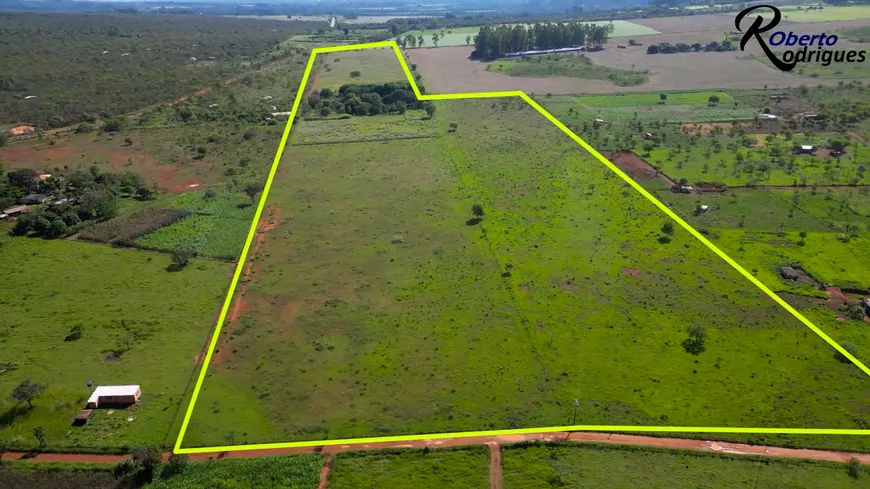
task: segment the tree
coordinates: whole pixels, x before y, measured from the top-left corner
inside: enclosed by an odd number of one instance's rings
[[[844,142],[840,140],[832,140],[829,144],[830,148],[835,151],[844,151],[845,147],[846,146]]]
[[[661,230],[664,234],[668,235],[672,235],[674,232],[674,227],[672,222],[668,221],[662,225]]]
[[[647,54],[658,54],[660,51],[659,45],[652,44],[650,45],[649,45],[647,50]]]
[[[8,141],[8,135],[4,132],[0,132],[0,147],[2,147],[6,145]]]
[[[172,453],[169,457],[161,473],[161,477],[169,477],[183,473],[188,462],[188,456],[186,455]]]
[[[425,109],[427,114],[427,115],[430,119],[434,117],[434,113],[436,112],[436,107],[432,104],[428,104]]]
[[[422,48],[424,46],[425,40],[423,36],[422,35],[418,35],[420,36],[417,36],[417,42],[418,46]]]
[[[171,259],[174,266],[180,269],[188,265],[190,260],[197,255],[194,251],[187,249],[180,249],[172,253]]]
[[[805,238],[807,237],[807,233],[804,231],[800,231],[799,234],[800,240],[799,244],[802,245],[805,243]]]
[[[125,145],[127,146],[131,146],[133,143],[133,139],[128,136],[126,137],[125,138]]]
[[[854,357],[857,352],[857,348],[852,344],[847,342],[843,342],[839,344],[843,349]],[[851,363],[851,360],[838,350],[834,355],[835,359],[843,363]]]
[[[484,216],[484,209],[482,205],[478,203],[476,203],[472,205],[472,213],[476,218],[480,218]]]
[[[159,448],[155,446],[138,446],[133,449],[131,455],[131,459],[134,465],[145,471],[149,476],[153,474],[154,470],[162,463],[162,456]]]
[[[695,355],[702,353],[705,349],[705,342],[707,338],[707,335],[705,327],[701,325],[691,325],[686,329],[689,336],[683,343],[684,349],[689,353]]]
[[[46,446],[45,429],[41,426],[37,426],[33,428],[33,435],[38,441],[40,449],[42,449]]]
[[[715,105],[719,103],[721,101],[720,100],[719,96],[715,95],[711,95],[708,99],[708,103],[711,105]]]
[[[46,237],[53,238],[60,237],[67,233],[68,227],[66,223],[60,218],[56,218],[50,222],[50,224],[44,232]]]
[[[663,103],[665,103],[667,99],[667,94],[665,93],[661,93],[660,96],[660,101]]]
[[[470,35],[467,35],[465,39],[466,43],[466,45],[470,45],[472,39]]]
[[[438,33],[434,33],[432,36],[433,45],[436,47],[438,47],[438,42],[440,38],[439,34]]]
[[[643,151],[644,149],[644,154],[648,156],[650,153],[655,147],[652,143],[646,142],[642,147]]]
[[[30,381],[30,379],[26,379],[13,389],[11,396],[16,402],[27,402],[29,407],[33,408],[32,401],[41,394],[48,388],[43,384],[35,383]]]
[[[356,70],[351,72],[350,73],[351,78],[357,78],[361,76],[361,72]]]
[[[851,457],[847,464],[847,472],[849,476],[855,479],[859,478],[860,474],[861,466],[860,462],[854,457]]]
[[[256,195],[261,191],[259,185],[252,183],[246,185],[244,191],[251,199],[254,204]]]
[[[255,137],[257,132],[253,129],[247,129],[243,135],[243,139],[245,140],[249,140]]]

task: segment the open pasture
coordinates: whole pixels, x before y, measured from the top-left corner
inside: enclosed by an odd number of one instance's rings
[[[717,137],[700,139],[690,146],[681,144],[668,147],[653,147],[645,158],[674,180],[685,178],[691,183],[702,182],[722,183],[731,186],[751,186],[758,185],[781,186],[794,186],[870,184],[870,175],[866,174],[863,160],[869,149],[857,143],[847,147],[847,154],[839,158],[827,156],[825,148],[831,140],[844,139],[836,134],[819,133],[808,137],[800,132],[787,141],[782,135],[772,137],[768,142],[763,134],[747,137],[722,135]],[[795,144],[820,146],[817,155],[797,154],[792,149]]]
[[[668,92],[666,100],[662,104],[661,93],[654,93],[620,94],[603,96],[595,95],[577,96],[575,100],[584,105],[598,107],[621,107],[667,105],[708,105],[710,96],[719,97],[719,105],[733,105],[734,99],[727,93],[719,91],[701,91],[699,92]]]
[[[177,427],[173,424],[180,412],[197,359],[229,279],[229,267],[222,263],[194,259],[183,271],[169,272],[170,257],[158,254],[70,241],[7,237],[0,237],[0,269],[14,280],[3,281],[0,305],[4,311],[0,323],[0,406],[0,439],[11,449],[28,449],[38,446],[32,429],[43,426],[48,449],[73,449],[94,451],[148,444],[170,443],[175,439]],[[128,409],[98,410],[84,427],[71,427],[73,417],[84,405],[91,392],[85,384],[89,380],[98,385],[141,384],[141,403]],[[47,390],[33,401],[33,408],[13,400],[8,394],[24,379],[47,385]]]
[[[398,139],[414,139],[434,137],[438,135],[435,121],[428,118],[424,110],[411,110],[403,114],[396,114],[377,117],[369,117],[365,116],[355,117],[345,114],[335,117],[324,119],[307,120],[295,127],[290,140],[293,145],[332,144],[354,142],[384,141]]]
[[[779,7],[784,19],[793,22],[820,22],[843,21],[859,19],[870,19],[870,6],[863,5],[853,6],[832,6],[826,5],[822,8],[808,10],[806,6],[801,7],[793,6]]]
[[[833,350],[681,228],[670,229],[660,211],[523,103],[515,100],[465,100],[437,103],[438,139],[287,147],[268,196],[255,251],[237,290],[182,446],[194,446],[345,438],[573,424],[617,424],[695,426],[854,427],[857,413],[870,403],[862,387],[869,380],[857,367],[836,361]],[[702,352],[694,349],[685,332],[689,325],[704,325],[707,338]],[[470,210],[477,202],[485,214],[475,219]],[[838,392],[836,399],[820,392]]]
[[[319,91],[324,88],[336,90],[343,85],[352,83],[359,84],[375,84],[402,81],[406,81],[407,79],[401,67],[395,60],[395,55],[392,49],[378,48],[363,53],[359,51],[325,54],[322,59],[315,60],[321,65],[311,84],[311,90]]]

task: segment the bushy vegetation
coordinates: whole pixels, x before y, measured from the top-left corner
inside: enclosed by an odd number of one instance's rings
[[[148,485],[146,489],[210,489],[216,487],[227,489],[243,489],[265,487],[292,489],[315,489],[319,480],[321,457],[315,453],[285,457],[271,457],[237,460],[219,460],[200,463],[188,463],[181,472],[166,474],[166,465],[154,482]]]
[[[0,18],[0,66],[16,68],[0,72],[0,123],[29,122],[45,127],[57,127],[111,117],[183,95],[233,76],[262,61],[260,54],[274,47],[294,34],[309,30],[312,23],[269,21],[213,16],[198,16],[193,23],[191,16],[138,14],[39,14],[3,13]],[[28,95],[38,98],[25,100]]]
[[[327,88],[322,89],[318,96],[311,96],[308,100],[309,109],[317,112],[324,117],[334,113],[344,113],[360,116],[396,113],[403,114],[408,110],[428,109],[433,106],[431,102],[421,101],[417,99],[409,83],[395,82],[391,83],[358,85],[353,83],[341,86],[337,92]],[[419,87],[422,93],[423,88]]]
[[[79,233],[79,239],[117,245],[134,246],[138,237],[155,231],[187,216],[190,213],[182,209],[176,209],[156,207],[148,207],[89,226]]]
[[[488,59],[497,59],[507,53],[534,50],[543,50],[586,45],[596,48],[601,48],[607,42],[614,28],[611,24],[589,24],[577,22],[569,23],[553,23],[529,25],[519,24],[514,25],[482,26],[478,35],[474,39],[475,51],[471,56]]]

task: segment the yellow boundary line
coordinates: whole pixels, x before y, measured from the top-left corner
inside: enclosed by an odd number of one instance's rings
[[[281,139],[244,246],[238,262],[214,332],[173,451],[183,454],[269,449],[439,439],[571,431],[600,431],[682,433],[743,433],[766,434],[855,435],[870,435],[870,430],[851,429],[756,428],[582,425],[504,430],[498,430],[343,439],[191,448],[182,448],[181,445],[206,374],[252,242],[279,163],[285,147],[317,55],[375,48],[392,48],[417,98],[424,101],[519,97],[526,102],[652,203],[720,257],[869,376],[870,369],[762,283],[607,159],[526,94],[520,91],[485,92],[426,95],[421,93],[395,41],[378,42],[313,49],[310,56],[286,126]]]

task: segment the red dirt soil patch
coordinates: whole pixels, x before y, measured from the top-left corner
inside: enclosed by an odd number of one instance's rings
[[[238,285],[234,294],[234,300],[225,319],[225,326],[237,320],[244,312],[246,304],[244,297],[250,283],[260,271],[262,260],[265,256],[263,249],[267,232],[276,228],[280,220],[280,214],[276,206],[270,204],[264,211],[267,217],[261,217],[247,256],[244,258],[247,262],[243,271],[239,278]],[[222,363],[228,347],[227,343],[228,339],[220,339],[211,360],[211,364],[218,365]]]
[[[498,443],[488,443],[490,450],[490,472],[489,476],[490,484],[490,489],[502,489],[502,468],[500,446]]]
[[[651,165],[642,158],[634,153],[629,151],[606,151],[601,154],[617,166],[630,177],[636,181],[653,179],[658,177],[670,185],[676,184],[665,175],[659,172]]]
[[[622,267],[620,271],[621,275],[629,276],[635,278],[639,278],[642,274],[641,270],[632,268]]]
[[[328,482],[328,477],[331,470],[331,466],[334,458],[334,454],[328,454],[324,456],[320,473],[320,477],[317,489],[326,489]]]
[[[21,125],[13,127],[9,130],[9,134],[16,136],[31,134],[37,131],[37,129],[35,126],[25,125]]]
[[[198,179],[192,179],[179,184],[173,186],[170,190],[177,193],[182,192],[200,187],[202,185],[202,181]]]

